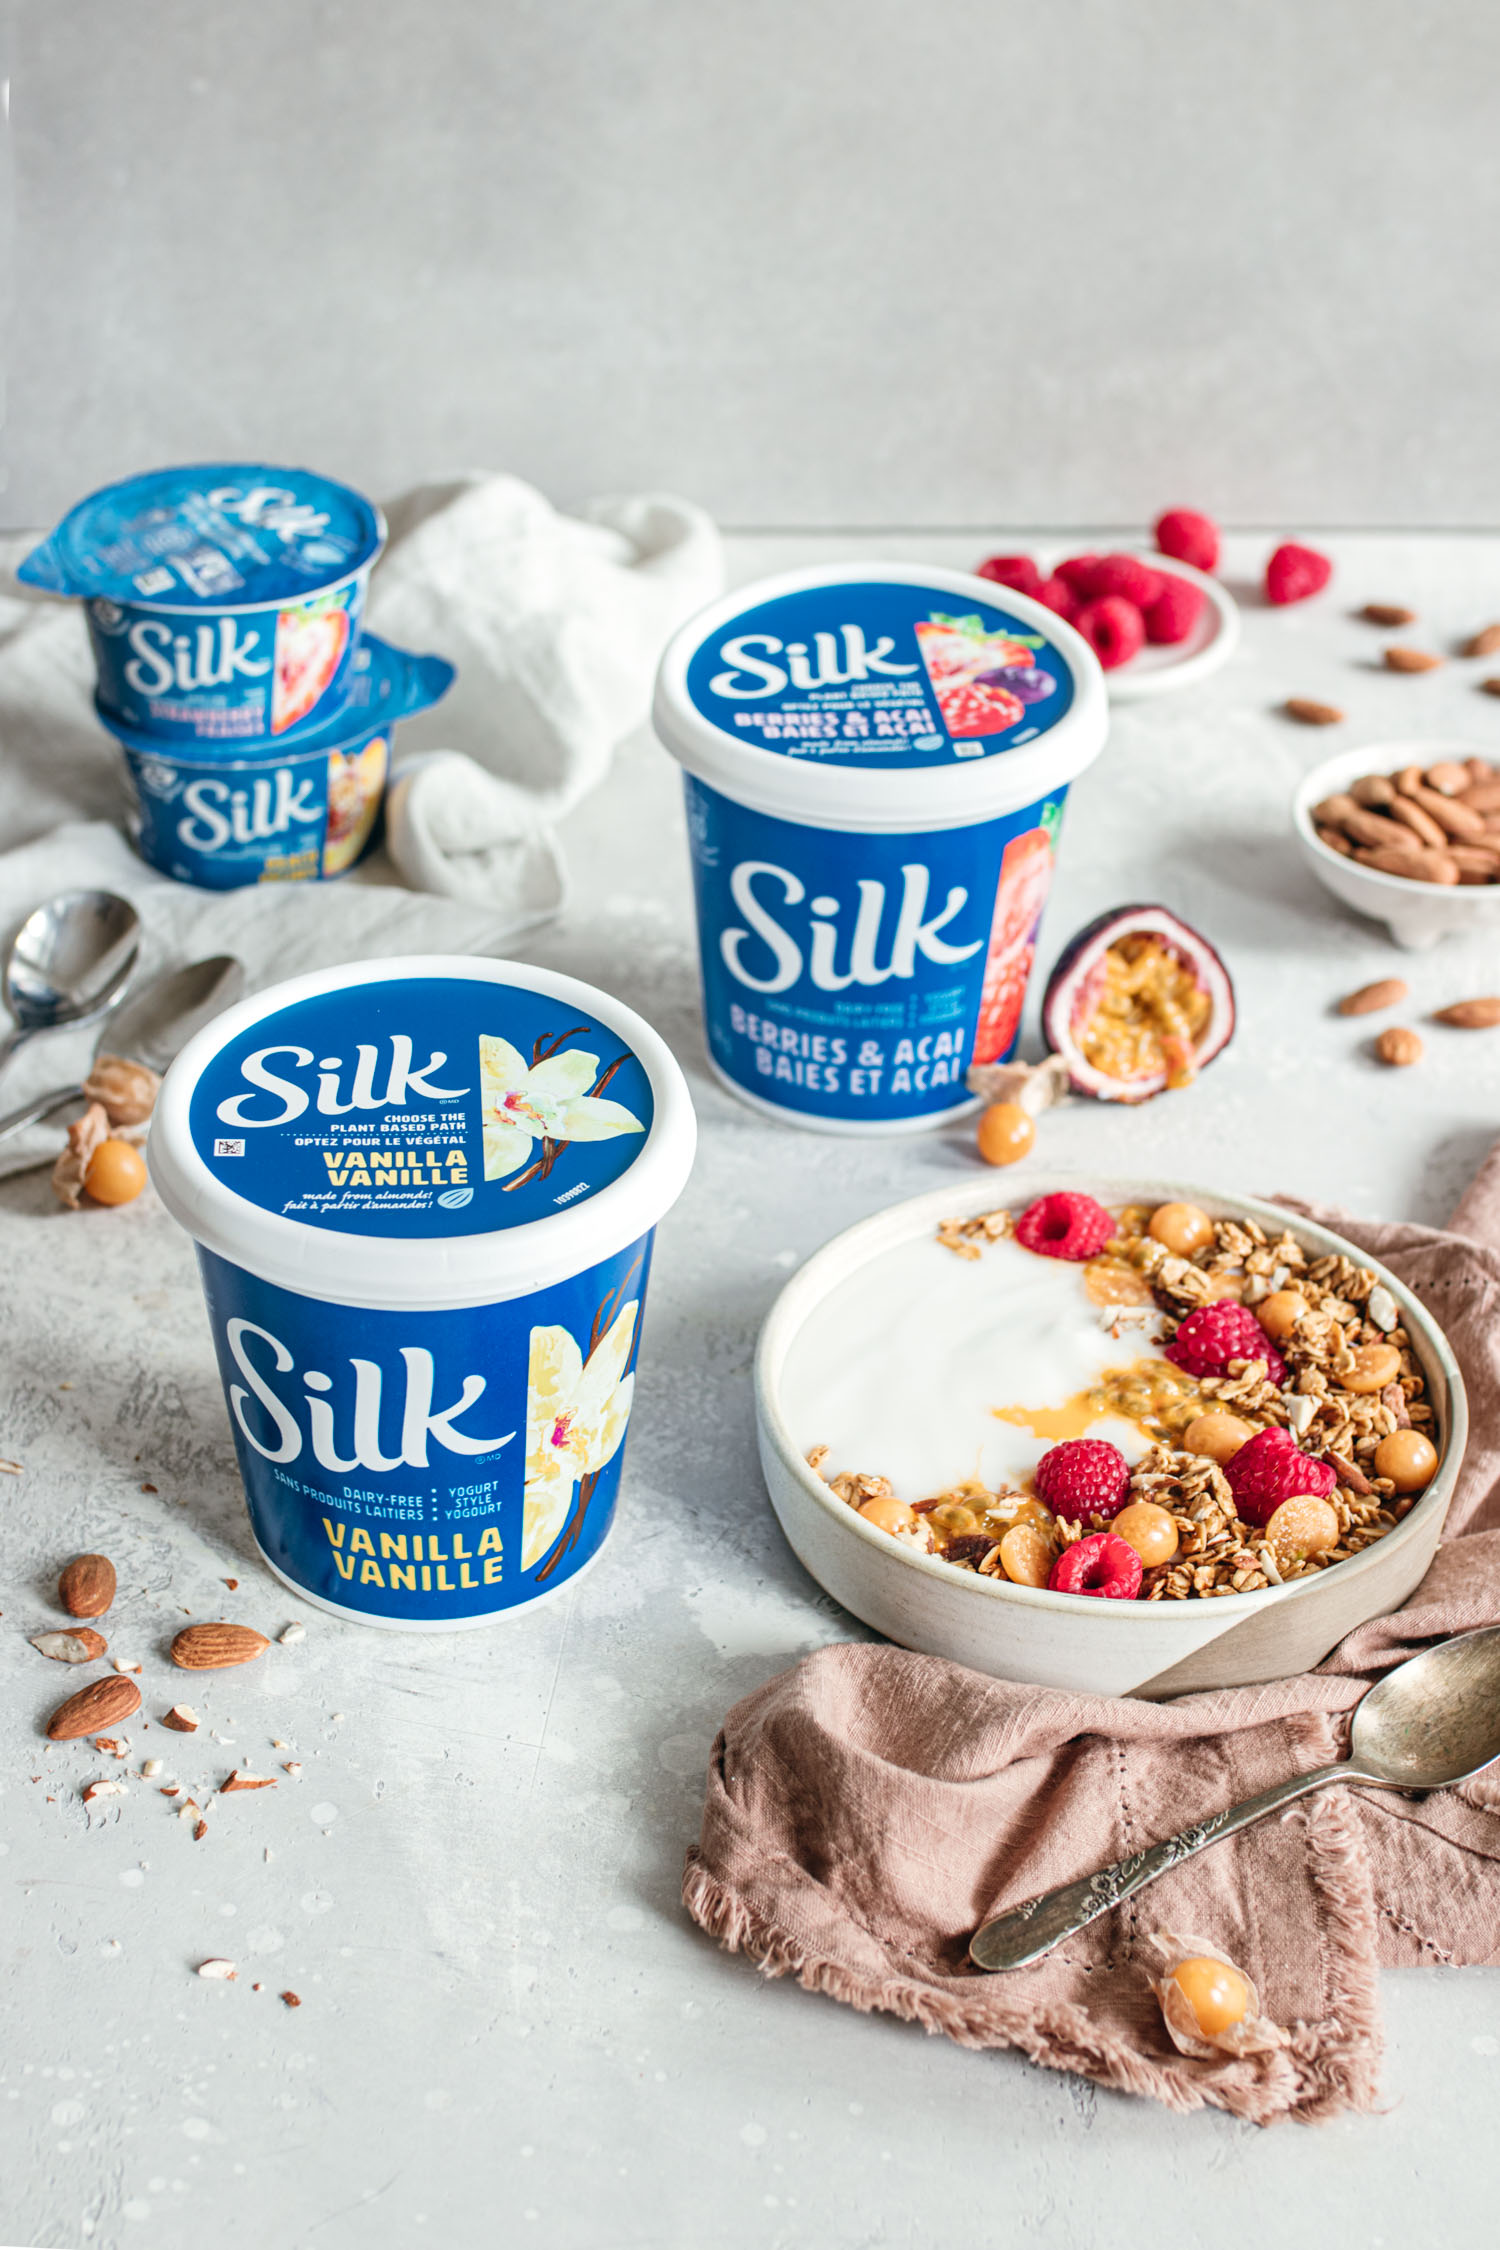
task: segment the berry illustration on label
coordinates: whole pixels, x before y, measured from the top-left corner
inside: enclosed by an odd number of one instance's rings
[[[975,1064],[1004,1061],[1017,1039],[1027,986],[1034,958],[1038,928],[1052,878],[1061,806],[1047,805],[1040,826],[1010,840],[1002,857],[972,1059]]]
[[[1046,645],[1041,636],[989,630],[979,615],[956,617],[936,612],[913,627],[948,735],[955,739],[975,739],[1009,730],[1025,716],[1029,704],[1044,700],[1056,690],[1055,678],[1035,664],[1036,653]]]
[[[280,610],[277,618],[271,723],[272,735],[281,734],[304,720],[319,702],[337,673],[350,638],[350,620],[343,593]]]

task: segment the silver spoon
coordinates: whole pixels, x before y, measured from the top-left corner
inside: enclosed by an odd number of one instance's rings
[[[91,1021],[122,993],[135,965],[141,927],[135,908],[128,901],[106,891],[88,889],[62,893],[33,910],[17,932],[4,970],[3,993],[14,1027],[0,1046],[0,1070],[27,1039],[42,1031]]]
[[[1500,1758],[1500,1626],[1459,1635],[1404,1661],[1368,1690],[1355,1709],[1348,1759],[1298,1775],[1090,1877],[1062,1886],[985,1924],[970,1941],[970,1958],[981,1970],[1000,1971],[1028,1966],[1172,1867],[1303,1795],[1340,1782],[1420,1793],[1466,1782]]]
[[[95,1059],[107,1051],[161,1073],[196,1031],[240,997],[246,977],[242,963],[234,956],[215,956],[161,976],[134,992],[106,1017],[95,1044]],[[82,1095],[83,1087],[77,1082],[53,1088],[0,1117],[0,1142],[46,1116],[51,1110]]]

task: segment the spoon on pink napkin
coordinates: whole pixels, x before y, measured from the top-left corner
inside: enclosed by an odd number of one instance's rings
[[[980,1970],[997,1971],[1027,1967],[1171,1868],[1300,1797],[1338,1783],[1420,1793],[1461,1784],[1500,1759],[1500,1626],[1452,1637],[1408,1659],[1371,1686],[1354,1710],[1349,1758],[1297,1775],[1091,1876],[1061,1886],[984,1924],[970,1941],[969,1957]]]

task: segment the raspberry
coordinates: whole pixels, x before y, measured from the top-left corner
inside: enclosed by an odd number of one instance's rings
[[[1064,559],[1055,565],[1054,575],[1063,580],[1082,600],[1090,597],[1094,572],[1102,558],[1093,552]]]
[[[1191,509],[1173,509],[1165,512],[1155,524],[1156,545],[1161,552],[1207,573],[1213,573],[1219,558],[1220,545],[1218,527],[1207,516]]]
[[[1160,595],[1164,583],[1163,576],[1135,555],[1127,553],[1111,553],[1097,559],[1088,575],[1086,586],[1078,588],[1090,601],[1118,595],[1144,611]]]
[[[1176,645],[1187,639],[1202,610],[1204,598],[1201,589],[1183,579],[1161,574],[1161,593],[1145,612],[1146,639],[1154,645]]]
[[[1049,1575],[1048,1589],[1072,1594],[1133,1601],[1139,1593],[1143,1576],[1142,1560],[1125,1541],[1109,1533],[1100,1532],[1079,1540],[1064,1550]]]
[[[1108,1441],[1082,1439],[1065,1441],[1047,1450],[1036,1467],[1034,1481],[1037,1495],[1053,1513],[1075,1521],[1093,1516],[1114,1517],[1128,1497],[1130,1471],[1124,1456]]]
[[[1265,575],[1265,587],[1268,600],[1274,605],[1284,605],[1303,600],[1321,591],[1332,575],[1332,565],[1328,558],[1308,547],[1289,542],[1278,547],[1268,560]]]
[[[1078,598],[1066,580],[1059,575],[1055,574],[1042,583],[1037,598],[1067,622],[1072,623],[1076,618],[1080,604]]]
[[[1263,1528],[1284,1500],[1301,1494],[1327,1499],[1337,1484],[1336,1472],[1329,1463],[1304,1455],[1286,1430],[1272,1426],[1262,1430],[1240,1448],[1223,1471],[1231,1487],[1238,1515],[1246,1523]]]
[[[1165,1347],[1164,1356],[1195,1377],[1227,1375],[1230,1360],[1264,1359],[1269,1380],[1279,1386],[1285,1381],[1285,1363],[1252,1311],[1231,1299],[1222,1299],[1200,1307],[1182,1320],[1174,1341]]]
[[[1138,653],[1145,641],[1145,624],[1140,608],[1118,594],[1085,603],[1073,621],[1077,629],[1090,644],[1103,669],[1115,669],[1126,663]]]
[[[1039,597],[1044,581],[1041,573],[1033,559],[1024,555],[1010,556],[991,556],[978,566],[977,575],[1028,596]]]
[[[1115,1233],[1115,1223],[1109,1212],[1085,1193],[1060,1191],[1045,1195],[1029,1206],[1015,1222],[1015,1238],[1022,1246],[1038,1254],[1080,1263],[1096,1257]]]

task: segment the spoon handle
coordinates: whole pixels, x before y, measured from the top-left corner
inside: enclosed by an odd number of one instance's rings
[[[83,1091],[82,1086],[76,1083],[55,1087],[0,1117],[0,1142],[41,1120],[54,1109],[68,1101],[81,1098]]]
[[[10,1031],[0,1042],[0,1070],[4,1069],[18,1049],[32,1034],[32,1026],[18,1026]]]
[[[989,1972],[1030,1966],[1068,1938],[1134,1894],[1164,1872],[1299,1797],[1334,1782],[1376,1779],[1346,1761],[1299,1774],[1112,1866],[1051,1891],[986,1923],[972,1938],[969,1950],[974,1965]]]

